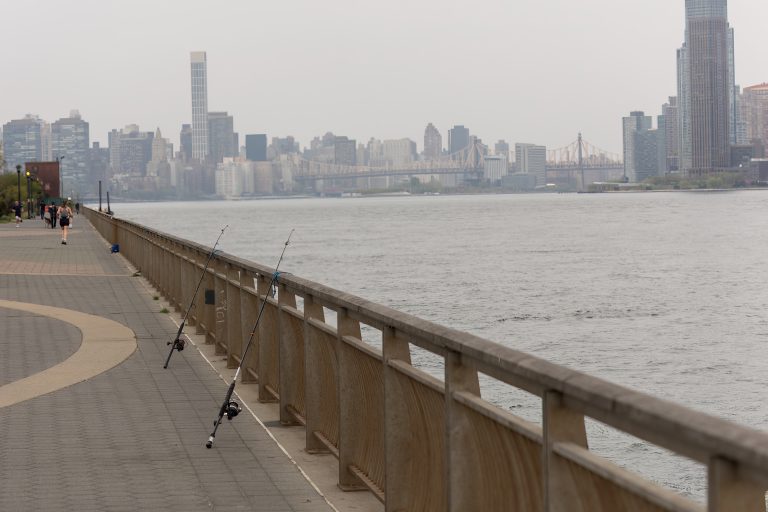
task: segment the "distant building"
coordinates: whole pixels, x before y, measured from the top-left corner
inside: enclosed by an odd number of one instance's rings
[[[666,158],[662,158],[661,155],[666,155],[665,144],[666,133],[652,129],[652,118],[639,111],[631,113],[628,117],[622,119],[623,127],[624,167],[625,176],[630,182],[639,183],[651,177],[665,174],[663,169],[660,162],[666,163]],[[662,115],[659,119],[663,129],[664,119]]]
[[[44,123],[38,116],[27,115],[24,119],[13,120],[3,125],[2,135],[3,139],[4,156],[6,163],[6,168],[14,172],[17,165],[23,166],[25,162],[36,161],[41,161],[43,157],[41,134],[41,129]]]
[[[215,173],[215,185],[216,195],[224,198],[239,197],[243,195],[245,180],[245,172],[244,167],[229,157],[223,162],[218,164]]]
[[[680,157],[680,136],[677,97],[669,97],[669,101],[662,106],[662,112],[665,122],[665,127],[664,131],[666,151],[666,168],[671,172],[679,171],[680,167],[679,163]]]
[[[180,156],[183,161],[188,161],[192,159],[193,148],[192,135],[192,129],[191,124],[182,124],[182,128],[180,132]]]
[[[448,150],[450,154],[455,156],[453,157],[458,160],[462,160],[470,143],[470,131],[462,125],[457,125],[448,131]]]
[[[299,144],[295,140],[293,136],[288,136],[283,138],[277,137],[273,137],[269,148],[268,149],[268,159],[274,159],[281,155],[295,154],[300,152]]]
[[[395,167],[407,165],[417,159],[417,152],[416,143],[408,138],[392,140],[384,140],[382,146],[383,158],[388,165]]]
[[[497,156],[501,156],[505,158],[507,162],[509,162],[510,152],[510,146],[507,142],[503,140],[499,140],[494,146],[494,154]]]
[[[233,158],[237,156],[238,142],[237,137],[233,129],[234,125],[233,117],[226,112],[208,112],[208,152],[209,160],[216,164],[221,163],[226,158]]]
[[[63,193],[69,196],[75,196],[93,191],[93,185],[90,181],[90,147],[89,124],[82,119],[78,111],[73,110],[69,117],[60,119],[51,125],[51,141],[52,155],[61,162],[61,180]]]
[[[250,161],[267,161],[267,134],[248,134],[245,136],[246,152],[246,159]]]
[[[500,182],[503,177],[507,175],[507,157],[500,155],[495,155],[491,156],[486,156],[484,159],[483,179],[494,184]]]
[[[140,132],[138,125],[128,125],[121,131],[114,130],[109,134],[110,154],[110,163],[114,174],[124,174],[136,176],[146,176],[147,164],[151,161],[154,132]]]
[[[686,19],[685,42],[678,52],[678,88],[680,144],[680,165],[684,173],[698,175],[730,167],[730,145],[735,142],[736,120],[736,97],[733,30],[728,26],[727,11],[727,0],[686,0]]]
[[[110,161],[109,152],[109,148],[102,148],[99,142],[93,142],[89,152],[91,175],[93,182],[91,186],[97,186],[98,180],[106,180],[109,176]],[[87,192],[90,193],[91,189]]]
[[[191,80],[192,114],[192,158],[201,161],[205,161],[209,153],[208,148],[208,110],[207,87],[207,57],[205,52],[191,52]]]
[[[744,88],[742,103],[742,110],[745,115],[745,138],[748,143],[756,147],[758,151],[764,153],[764,149],[768,147],[768,82]]]
[[[356,141],[345,136],[339,136],[334,138],[333,146],[334,154],[334,163],[340,165],[348,165],[352,166],[356,165],[357,149],[357,145]]]
[[[530,175],[535,177],[535,187],[546,186],[546,147],[533,144],[515,143],[515,156],[518,173]]]
[[[435,160],[439,159],[442,153],[442,136],[435,126],[430,122],[425,129],[424,140],[424,148],[423,155],[425,160]]]

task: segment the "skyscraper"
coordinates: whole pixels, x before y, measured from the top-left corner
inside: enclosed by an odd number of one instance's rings
[[[246,148],[246,159],[250,161],[267,161],[267,134],[246,134],[245,138]]]
[[[448,131],[448,146],[449,152],[455,159],[463,159],[466,152],[470,144],[470,131],[462,125],[457,125]]]
[[[182,160],[187,161],[192,160],[192,129],[190,124],[182,124],[182,128],[180,132],[180,152]]]
[[[44,123],[38,116],[27,115],[24,119],[13,120],[3,125],[3,130],[2,134],[3,138],[4,156],[6,163],[6,168],[14,172],[16,165],[24,165],[25,162],[42,160],[41,129]]]
[[[665,121],[666,167],[668,171],[679,171],[680,149],[679,113],[677,97],[669,97],[669,101],[662,106],[662,115]]]
[[[51,125],[51,137],[52,153],[55,158],[65,157],[61,162],[60,172],[63,193],[67,195],[90,192],[93,188],[90,182],[90,151],[89,124],[83,120],[77,110],[73,110],[67,118],[59,119]]]
[[[208,113],[207,90],[207,58],[205,52],[191,52],[191,87],[192,109],[192,158],[201,161],[205,160],[208,155]]]
[[[680,102],[681,157],[684,173],[698,175],[729,167],[730,162],[730,130],[736,127],[730,112],[734,98],[733,35],[727,22],[727,0],[686,0],[686,20],[685,43],[678,53],[678,94]]]
[[[439,159],[442,152],[442,137],[436,127],[430,122],[425,129],[424,140],[424,148],[423,155],[426,160],[435,160]]]
[[[663,174],[666,170],[666,138],[665,127],[666,121],[664,116],[659,116],[659,130],[652,129],[652,120],[651,116],[645,116],[643,112],[631,112],[630,116],[622,118],[623,130],[624,166],[625,177],[631,182],[638,183],[648,178]]]
[[[748,143],[752,145],[756,148],[755,155],[761,155],[765,154],[765,149],[768,148],[768,83],[764,83],[745,88],[743,98],[745,117],[745,137]]]
[[[535,176],[535,186],[542,186],[546,185],[546,147],[533,144],[519,143],[515,143],[515,149],[516,163],[518,172]]]
[[[236,157],[238,150],[236,136],[233,128],[234,126],[233,117],[226,112],[208,112],[208,155],[213,163],[221,163],[224,158]],[[194,143],[194,126],[193,128],[193,145]]]

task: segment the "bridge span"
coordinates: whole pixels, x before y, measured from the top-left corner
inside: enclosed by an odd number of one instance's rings
[[[88,209],[87,216],[109,243],[119,243],[122,252],[177,309],[196,300],[189,320],[231,367],[239,364],[259,307],[265,306],[264,320],[256,333],[256,346],[244,363],[243,380],[257,386],[259,401],[279,403],[281,425],[303,427],[307,453],[330,454],[338,461],[336,478],[342,490],[370,490],[386,511],[649,512],[765,512],[765,492],[768,487],[768,434],[731,423],[549,362],[488,340],[442,326],[294,275],[281,275],[276,295],[268,288],[275,269],[219,252],[204,275],[203,289],[214,291],[213,301],[194,296],[196,283],[211,249]],[[696,462],[706,470],[709,491],[704,506],[618,466],[590,451],[584,422],[590,418]],[[540,423],[532,423],[485,400],[478,381],[481,374],[512,390],[523,390],[541,400]],[[415,348],[429,352],[443,363],[444,375],[439,379],[414,366],[412,358]],[[372,345],[362,333],[376,333],[378,342]]]

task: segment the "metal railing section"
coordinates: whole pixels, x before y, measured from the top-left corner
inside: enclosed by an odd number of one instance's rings
[[[768,486],[768,435],[586,375],[472,335],[441,326],[293,275],[282,274],[275,298],[268,288],[272,268],[218,252],[206,276],[188,321],[234,368],[241,361],[243,349],[262,301],[268,302],[243,371],[243,381],[259,383],[259,400],[279,402],[281,423],[305,425],[307,451],[333,453],[339,460],[338,486],[347,490],[368,489],[384,503],[387,511],[462,511],[579,512],[654,511],[765,512],[765,491]],[[178,310],[190,302],[210,248],[87,209],[87,218],[110,243],[119,243],[121,252]],[[708,492],[706,508],[614,465],[588,450],[585,416],[706,465],[708,469]],[[479,380],[480,373],[541,398],[543,428],[528,422],[481,398]],[[411,365],[413,345],[442,358],[445,369],[444,380],[437,379]],[[381,350],[362,341],[361,324],[381,333]],[[336,312],[336,326],[325,321],[325,309]],[[206,302],[202,290],[214,290],[214,300]]]

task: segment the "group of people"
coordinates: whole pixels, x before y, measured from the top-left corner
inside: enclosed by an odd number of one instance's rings
[[[46,227],[55,228],[57,220],[62,231],[61,243],[66,246],[69,228],[72,223],[73,211],[68,201],[64,201],[60,206],[56,206],[52,201],[49,205],[41,201],[40,208],[40,212],[41,218],[45,221]],[[18,229],[22,221],[22,204],[16,200],[12,208],[15,216],[16,226]],[[79,202],[76,207],[79,214]]]

